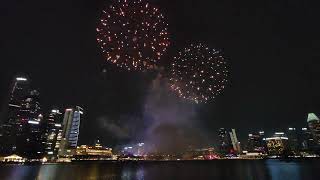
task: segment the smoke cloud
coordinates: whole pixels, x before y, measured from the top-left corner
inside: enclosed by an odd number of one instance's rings
[[[147,146],[149,152],[164,152],[171,153],[180,152],[192,148],[202,147],[208,145],[209,139],[204,129],[200,126],[201,122],[197,117],[196,109],[197,105],[184,101],[179,98],[169,90],[167,80],[159,74],[155,80],[153,81],[145,101],[143,117],[144,122],[147,126],[146,130],[144,131],[143,138]]]
[[[110,134],[115,138],[120,140],[124,139],[128,139],[130,137],[128,128],[126,127],[124,127],[119,124],[115,123],[115,121],[107,117],[101,117],[97,119],[100,125],[100,128],[102,128]]]
[[[137,115],[121,115],[120,118],[110,118],[106,116],[98,118],[99,128],[108,134],[119,143],[124,143],[135,144],[141,142],[145,142],[145,150],[150,153],[155,153],[159,152],[164,153],[173,153],[182,152],[188,149],[204,147],[209,145],[210,139],[205,129],[201,125],[201,121],[197,116],[197,109],[199,105],[185,101],[178,97],[168,87],[167,79],[158,74],[152,82],[149,88],[144,100],[142,113],[137,118]]]

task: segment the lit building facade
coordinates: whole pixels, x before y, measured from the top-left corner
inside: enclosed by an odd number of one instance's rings
[[[314,142],[313,136],[311,132],[308,128],[307,129],[306,127],[301,129],[301,133],[299,137],[300,152],[310,153],[314,150],[315,144],[315,140]]]
[[[47,140],[46,143],[46,153],[48,157],[48,159],[52,160],[56,158],[57,158],[58,150],[60,146],[60,143],[62,135],[62,123],[61,125],[62,119],[62,113],[57,109],[53,109],[50,113],[47,119],[46,124],[46,133],[45,135]]]
[[[62,130],[62,137],[59,149],[59,156],[64,156],[73,155],[77,152],[74,151],[77,149],[77,146],[80,130],[81,115],[83,114],[83,110],[81,107],[77,106],[74,108],[66,109],[62,125],[63,129]]]
[[[285,155],[288,151],[288,137],[285,137],[285,134],[282,132],[276,132],[273,137],[267,138],[266,139],[267,146],[268,150],[268,154],[272,156],[280,156]]]
[[[249,152],[253,152],[265,154],[267,151],[266,143],[265,140],[264,135],[264,131],[260,131],[259,133],[253,133],[248,135],[248,139],[247,148],[246,150]]]
[[[15,123],[16,131],[16,150],[17,154],[25,157],[32,158],[37,158],[43,156],[45,147],[46,140],[43,134],[45,134],[45,128],[43,122],[43,117],[40,111],[41,111],[39,99],[39,92],[35,90],[31,90],[22,102],[21,105],[18,117],[18,121]]]
[[[288,143],[289,149],[293,154],[298,155],[299,153],[299,147],[298,132],[296,129],[297,128],[288,128],[287,134],[288,138]]]
[[[230,133],[229,131],[230,138],[232,143],[233,149],[235,153],[240,153],[241,151],[240,142],[238,140],[235,129],[232,129]]]
[[[231,153],[232,149],[232,145],[231,140],[229,134],[225,128],[220,128],[218,133],[219,139],[219,153],[223,155],[225,155]]]
[[[320,120],[314,113],[310,113],[308,114],[308,118],[307,120],[308,126],[313,137],[315,144],[316,148],[315,146],[316,151],[319,151],[320,149]]]
[[[112,149],[110,148],[103,147],[98,140],[94,146],[80,145],[82,146],[77,147],[76,151],[75,158],[79,160],[100,160],[112,158]]]
[[[30,87],[30,80],[25,77],[21,77],[16,77],[13,82],[12,85],[12,89],[10,90],[10,94],[8,108],[8,119],[7,123],[9,123],[14,124],[18,119],[18,118],[20,111],[21,105],[22,103],[29,94],[30,92],[29,85]]]
[[[11,90],[10,88],[8,103],[5,115],[6,116],[0,123],[0,153],[8,155],[14,153],[16,149],[16,145],[17,123],[19,123],[19,115],[21,107],[22,101],[26,99],[24,99],[28,94],[30,92],[29,87],[29,81],[26,77],[22,76],[17,76],[13,81],[11,85]]]

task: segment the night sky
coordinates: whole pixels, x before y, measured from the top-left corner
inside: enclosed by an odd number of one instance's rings
[[[156,4],[168,19],[171,44],[169,51],[163,59],[163,66],[169,63],[175,52],[192,42],[204,42],[213,47],[222,49],[230,67],[230,82],[223,94],[209,103],[197,105],[183,102],[168,92],[164,99],[170,99],[165,103],[184,104],[193,110],[192,125],[196,124],[197,132],[188,126],[183,130],[192,137],[200,131],[206,134],[207,143],[214,144],[217,137],[217,131],[219,127],[236,128],[242,142],[250,131],[264,130],[269,134],[276,130],[286,129],[290,126],[302,127],[306,126],[306,117],[308,112],[320,113],[320,33],[318,5],[310,1],[296,0],[263,0],[250,2],[234,0],[150,0]],[[145,118],[145,106],[150,94],[150,88],[158,79],[157,73],[126,72],[106,63],[96,42],[96,28],[102,9],[111,1],[93,0],[64,0],[46,1],[34,0],[30,1],[2,0],[0,6],[0,98],[3,110],[11,81],[14,75],[21,73],[28,75],[32,81],[32,86],[40,91],[43,111],[48,112],[51,107],[65,108],[75,105],[81,105],[86,113],[81,125],[80,143],[92,143],[96,137],[100,137],[105,145],[113,146],[118,144],[143,140],[139,136],[147,122]],[[168,128],[162,127],[169,134],[184,127],[189,120]]]

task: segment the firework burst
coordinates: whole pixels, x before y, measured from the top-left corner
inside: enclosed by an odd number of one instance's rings
[[[120,67],[130,70],[143,70],[154,69],[158,64],[160,59],[166,51],[169,45],[169,36],[167,31],[168,25],[165,18],[157,8],[148,3],[143,0],[119,0],[107,7],[103,11],[100,21],[97,27],[97,40],[99,45],[102,50],[103,55],[107,61],[115,64]]]
[[[181,97],[193,101],[197,103],[206,102],[209,100],[214,98],[222,92],[225,87],[227,83],[228,73],[227,64],[224,58],[221,54],[221,52],[199,43],[200,44],[192,44],[188,47],[179,52],[171,65],[170,76],[170,87]]]

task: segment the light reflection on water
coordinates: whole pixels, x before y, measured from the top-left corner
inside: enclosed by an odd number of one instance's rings
[[[304,179],[316,180],[320,180],[320,160],[306,160],[294,162],[284,162],[277,160],[258,160],[254,161],[236,160],[219,160],[217,161],[204,161],[172,162],[127,162],[123,163],[117,162],[107,162],[61,164],[24,166],[20,165],[0,165],[0,180],[12,179],[16,180],[33,179],[45,180],[50,179],[67,180],[71,179],[74,180],[93,180],[97,179],[112,180],[169,180],[214,179],[220,179],[229,180],[233,179],[242,180],[296,180]]]
[[[302,179],[300,175],[300,169],[301,165],[298,163],[294,162],[290,162],[268,161],[266,163],[271,176],[272,180],[281,180],[285,179],[292,180],[298,180]]]

